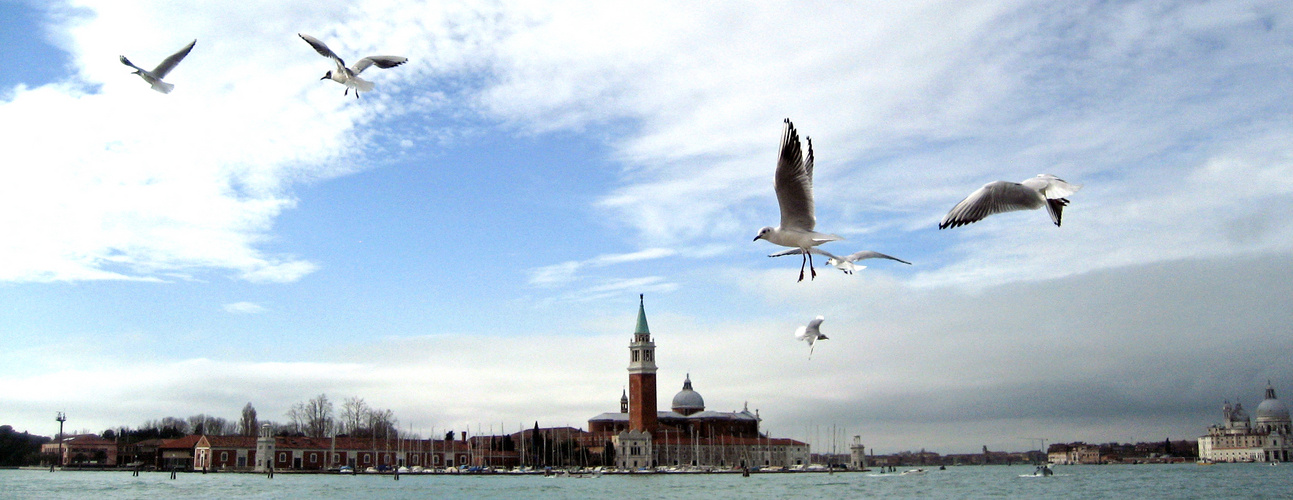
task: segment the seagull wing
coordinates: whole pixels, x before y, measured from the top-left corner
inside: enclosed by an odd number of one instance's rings
[[[182,60],[186,57],[195,45],[196,41],[195,39],[183,48],[163,60],[156,68],[152,70],[152,74],[159,79],[164,77]]]
[[[309,35],[298,33],[298,36],[304,40],[312,46],[316,52],[323,56],[334,60],[334,62],[338,65],[339,69],[344,70],[345,66],[344,60],[337,55],[325,44],[317,39]]]
[[[790,255],[801,255],[804,251],[801,249],[796,247],[771,254],[768,255],[768,257],[778,257]]]
[[[791,228],[811,232],[815,226],[815,219],[812,192],[813,155],[810,140],[807,160],[803,156],[797,131],[791,121],[787,119],[774,180],[774,186],[781,212],[781,229]]]
[[[356,75],[361,73],[366,69],[374,65],[383,69],[392,68],[398,66],[407,62],[407,58],[398,56],[368,56],[358,61],[351,70]]]
[[[1038,191],[1020,183],[997,181],[985,185],[954,206],[939,224],[939,229],[964,225],[979,221],[990,215],[1013,211],[1039,208],[1044,202]]]
[[[878,258],[888,259],[911,265],[910,262],[888,255],[872,251],[860,251],[843,258],[843,260],[850,262],[855,262],[859,260]]]
[[[139,71],[147,71],[137,66],[131,62],[123,55],[119,56],[119,61],[123,64],[135,69]]]

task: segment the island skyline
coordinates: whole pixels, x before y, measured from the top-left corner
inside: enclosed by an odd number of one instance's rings
[[[535,5],[505,2],[249,2],[238,7],[123,1],[100,4],[70,1],[0,3],[8,67],[0,76],[0,112],[12,126],[0,139],[7,160],[0,168],[0,423],[46,436],[62,410],[73,427],[95,430],[169,415],[234,414],[250,400],[268,417],[319,394],[362,397],[414,430],[539,423],[576,426],[618,405],[638,296],[644,292],[657,347],[661,400],[690,379],[717,411],[761,410],[764,430],[792,438],[835,424],[880,450],[934,448],[950,453],[1019,448],[1042,435],[1060,442],[1147,441],[1197,436],[1216,423],[1225,400],[1257,403],[1266,384],[1292,391],[1293,259],[1293,102],[1293,5],[1277,1],[984,2],[869,2],[804,5],[655,3]],[[913,263],[873,262],[850,276],[822,265],[816,278],[796,283],[795,258],[767,258],[781,247],[750,239],[780,215],[773,180],[785,119],[814,147],[817,227],[845,238],[819,247],[839,255],[872,249]],[[986,182],[1025,180],[1043,172],[1080,185],[1057,228],[1041,210],[999,214],[967,226],[938,230],[940,218]],[[377,85],[357,100],[320,76],[334,67],[297,34],[310,34],[342,54],[407,56],[402,66],[363,73]],[[169,95],[152,90],[118,60],[155,63],[196,38],[190,53],[167,76]],[[825,317],[812,359],[793,332],[817,316]]]

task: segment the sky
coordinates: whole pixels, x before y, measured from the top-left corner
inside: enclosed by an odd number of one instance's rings
[[[709,3],[298,1],[221,3],[121,0],[32,2],[0,1],[2,43],[0,169],[0,423],[42,435],[56,434],[55,412],[66,411],[68,429],[99,430],[203,413],[235,420],[249,401],[264,419],[284,421],[288,407],[320,394],[390,409],[409,433],[570,425],[618,408],[640,293],[657,347],[661,410],[688,375],[711,411],[758,410],[767,432],[829,448],[832,425],[880,454],[923,449],[945,453],[1029,449],[1046,442],[1193,439],[1218,422],[1227,399],[1255,408],[1267,383],[1293,398],[1293,226],[1283,214],[1293,210],[1293,5],[1276,1]],[[836,254],[872,249],[913,262],[872,261],[852,276],[820,262],[817,279],[797,282],[796,257],[769,259],[779,247],[751,238],[780,219],[771,183],[785,117],[814,142],[817,228],[846,238],[822,247]],[[1042,210],[1001,214],[964,227],[938,231],[941,215],[980,185],[1045,173],[1082,185],[1056,228]],[[350,63],[370,54],[406,55],[408,64],[363,73],[377,88],[356,100],[322,75],[332,67],[296,35],[315,35]],[[194,50],[168,77],[173,93],[156,93],[116,57],[150,67],[196,38]],[[811,358],[792,333],[819,314],[826,336]]]

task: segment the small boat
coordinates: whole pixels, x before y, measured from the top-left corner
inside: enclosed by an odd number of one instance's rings
[[[1199,459],[1196,463],[1198,465],[1214,465],[1215,463],[1213,460],[1204,458],[1203,459]]]
[[[928,471],[922,468],[915,469],[911,469],[903,471],[900,475],[919,475],[924,474]]]

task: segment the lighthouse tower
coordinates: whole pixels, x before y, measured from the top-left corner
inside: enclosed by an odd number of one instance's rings
[[[658,428],[657,413],[656,367],[654,352],[655,345],[652,341],[644,310],[644,298],[640,294],[640,306],[633,340],[630,345],[629,384],[629,430],[653,432]]]

